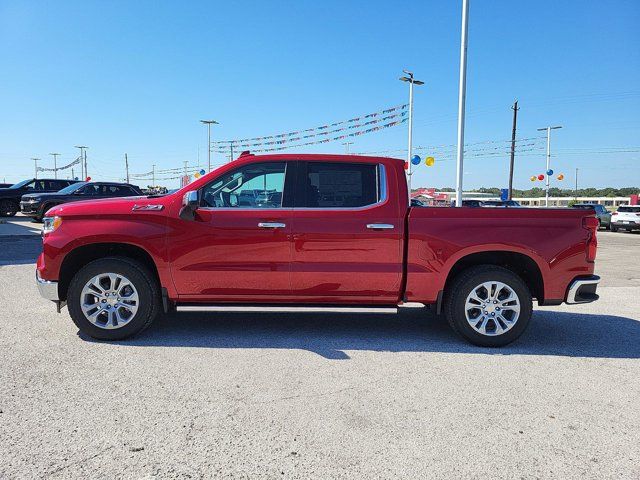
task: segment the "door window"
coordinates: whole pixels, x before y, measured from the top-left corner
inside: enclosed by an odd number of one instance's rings
[[[383,167],[376,164],[366,163],[306,162],[306,169],[301,172],[300,194],[296,200],[296,207],[317,208],[356,208],[374,204],[383,200],[386,186],[383,177]]]
[[[264,208],[269,209],[282,207],[286,167],[286,162],[275,162],[273,163],[260,163],[247,165],[239,168],[218,178],[203,188],[201,198],[201,205],[205,207],[226,208]]]

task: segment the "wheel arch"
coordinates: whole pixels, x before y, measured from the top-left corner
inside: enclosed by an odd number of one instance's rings
[[[444,287],[444,292],[446,292],[457,275],[463,271],[471,267],[481,265],[493,265],[502,267],[511,271],[520,277],[529,288],[533,297],[540,302],[544,302],[544,279],[542,271],[538,262],[532,257],[521,252],[502,250],[494,250],[471,253],[457,259],[448,272]]]
[[[128,243],[120,242],[105,242],[103,243],[93,243],[80,246],[69,252],[65,257],[60,268],[58,291],[61,300],[66,300],[70,282],[76,273],[84,266],[92,261],[108,257],[123,257],[135,260],[144,266],[148,269],[159,286],[162,285],[160,279],[158,268],[151,255],[145,250],[139,246]]]

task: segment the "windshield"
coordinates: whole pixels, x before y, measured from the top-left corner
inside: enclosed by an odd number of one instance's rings
[[[584,209],[595,209],[596,206],[595,205],[587,204],[577,204],[573,206],[573,208]]]
[[[640,206],[621,206],[618,208],[618,212],[624,213],[627,212],[636,213],[640,213]]]
[[[87,182],[79,182],[70,185],[58,191],[57,193],[62,194],[69,194],[74,192],[80,188],[87,184]]]
[[[29,179],[22,181],[13,185],[10,187],[8,188],[14,189],[18,189],[29,183],[33,181],[33,179]]]

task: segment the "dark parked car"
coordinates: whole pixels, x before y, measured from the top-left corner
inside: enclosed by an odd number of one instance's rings
[[[592,209],[594,210],[599,221],[599,228],[611,229],[611,214],[603,205],[595,204],[576,204],[571,208],[586,209]]]
[[[462,207],[471,207],[475,208],[484,206],[483,205],[483,201],[477,200],[462,200]],[[456,202],[454,199],[451,203],[451,206],[454,207],[456,206]]]
[[[66,179],[35,179],[31,178],[15,184],[7,188],[0,188],[0,216],[14,216],[20,209],[20,200],[23,195],[31,193],[39,193],[56,192],[76,182],[77,181]]]
[[[7,188],[13,185],[14,184],[8,183],[0,183],[0,188]]]
[[[50,193],[36,193],[24,195],[20,204],[21,210],[24,215],[31,216],[37,221],[41,221],[47,210],[54,206],[65,203],[77,201],[105,198],[135,196],[139,196],[144,195],[138,186],[123,183],[107,182],[79,182],[66,187],[58,192]]]
[[[416,198],[412,198],[410,202],[410,206],[413,207],[426,207],[427,205],[423,202],[420,200]]]
[[[511,200],[488,200],[482,202],[482,207],[496,207],[501,208],[512,207],[510,208],[517,207],[522,207],[517,201]]]

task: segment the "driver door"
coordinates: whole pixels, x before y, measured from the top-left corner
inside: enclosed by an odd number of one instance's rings
[[[264,304],[289,297],[291,292],[290,278],[291,248],[291,208],[287,191],[292,168],[287,162],[265,162],[247,164],[222,175],[203,187],[199,192],[200,203],[193,220],[178,220],[168,245],[173,278],[181,301],[212,301],[231,302],[254,301],[262,297]]]

